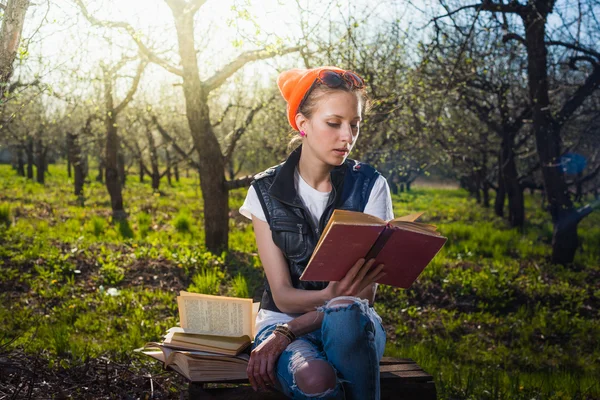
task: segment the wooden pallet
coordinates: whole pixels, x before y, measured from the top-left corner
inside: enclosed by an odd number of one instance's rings
[[[380,362],[380,377],[381,399],[422,400],[436,400],[436,391],[432,376],[423,371],[420,366],[411,359],[398,359],[384,356]],[[205,382],[190,382],[189,387],[189,400],[216,400],[220,399],[241,400],[282,400],[287,398],[282,394],[274,390],[267,392],[254,392],[247,379],[221,382],[217,383]]]

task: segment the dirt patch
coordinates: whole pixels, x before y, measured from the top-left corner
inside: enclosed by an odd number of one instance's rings
[[[187,389],[187,384],[177,373],[159,370],[158,363],[143,359],[143,354],[122,363],[117,363],[105,357],[86,360],[77,366],[69,367],[49,367],[46,361],[37,356],[27,355],[18,350],[0,352],[0,398],[21,399],[132,399],[180,399]]]

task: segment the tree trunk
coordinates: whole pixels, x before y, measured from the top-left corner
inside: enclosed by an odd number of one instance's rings
[[[569,224],[563,227],[558,223],[574,212],[573,205],[569,195],[562,169],[558,167],[558,160],[561,154],[559,129],[552,117],[548,91],[547,64],[547,51],[545,41],[545,24],[552,4],[544,1],[535,1],[535,7],[524,18],[528,59],[528,77],[530,101],[533,108],[532,118],[537,151],[542,169],[544,186],[554,227],[552,246],[552,263],[568,264],[573,261],[578,244],[577,223]]]
[[[170,155],[168,149],[165,149],[166,163],[167,164],[166,169],[167,167],[166,172],[168,184],[170,186],[172,186],[171,165],[171,160]]]
[[[139,179],[140,183],[143,183],[144,181],[144,168],[143,161],[140,153],[139,166]]]
[[[42,139],[38,138],[36,142],[35,150],[36,154],[36,174],[37,182],[41,184],[45,184],[46,152],[43,145]]]
[[[118,167],[119,181],[120,183],[122,188],[125,187],[126,181],[125,163],[125,159],[123,151],[123,149],[119,146],[118,150],[117,161]]]
[[[153,173],[151,177],[152,179],[152,188],[154,192],[158,192],[159,191],[160,181],[160,175],[157,170],[155,173],[153,169]]]
[[[24,23],[25,15],[30,4],[30,0],[8,0],[5,6],[0,31],[0,98],[4,97],[7,88],[13,72],[13,65],[19,46]]]
[[[105,152],[105,183],[111,199],[112,215],[113,219],[118,220],[125,219],[127,215],[124,211],[122,193],[122,186],[119,171],[119,138],[116,125],[116,116],[113,100],[112,77],[109,73],[104,73],[104,87],[105,91],[104,95],[106,114],[104,121],[106,133]]]
[[[514,149],[514,134],[511,132],[505,132],[501,144],[501,154],[500,161],[502,169],[502,175],[504,179],[504,185],[508,198],[509,222],[512,227],[522,228],[524,224],[524,203],[523,188],[520,184],[515,160]]]
[[[149,147],[150,156],[151,174],[152,187],[153,191],[158,192],[160,183],[160,175],[158,154],[153,135],[151,131],[146,130],[146,135]]]
[[[489,192],[490,188],[489,184],[486,179],[483,179],[482,185],[483,203],[483,204],[485,208],[489,208],[490,204],[490,199]]]
[[[208,250],[214,253],[219,253],[228,248],[229,198],[229,193],[226,187],[224,160],[219,143],[212,129],[207,101],[208,91],[204,88],[200,79],[198,65],[194,43],[193,14],[181,12],[177,13],[174,12],[179,46],[179,52],[183,69],[183,87],[186,104],[186,114],[194,145],[198,154],[200,170],[200,183],[204,204],[204,217],[205,243]]]
[[[68,178],[72,178],[72,168],[71,168],[73,152],[72,148],[73,146],[74,136],[72,133],[68,132],[66,134],[66,152],[67,166]]]
[[[95,181],[103,183],[104,181],[104,161],[103,157],[99,157],[98,164],[98,174]]]
[[[67,133],[67,140],[69,153],[68,154],[68,159],[72,162],[74,173],[74,194],[79,197],[83,195],[84,177],[85,177],[81,153],[81,148],[79,142],[79,135],[71,133]]]
[[[174,166],[174,173],[176,182],[179,182],[180,178],[179,170],[178,165],[178,163],[175,163]]]
[[[126,214],[123,207],[122,189],[119,172],[118,158],[119,140],[117,130],[115,126],[116,122],[111,114],[105,117],[106,140],[105,159],[105,183],[111,199],[112,214],[113,218],[118,220],[126,218]]]
[[[67,155],[67,168],[68,178],[72,178],[72,177],[71,158]],[[67,154],[68,154],[70,150],[68,147],[67,150]],[[68,137],[68,134],[67,135]]]
[[[228,163],[227,164],[227,170],[229,178],[229,180],[233,180],[235,177],[234,165],[234,161],[233,157],[230,157],[230,159]]]
[[[481,184],[480,175],[477,170],[475,172],[471,174],[471,179],[473,180],[472,191],[472,192],[475,196],[476,202],[480,205],[482,201],[481,196]]]
[[[29,135],[28,134],[26,147],[27,165],[27,178],[29,179],[33,179],[33,175],[34,153],[34,144],[33,139],[34,138]]]
[[[19,145],[17,149],[17,172],[19,176],[25,176],[24,161],[23,146]]]
[[[89,169],[88,156],[87,152],[80,151],[81,155],[80,164],[81,162],[81,169],[83,177],[83,181],[85,185],[85,183],[89,175]]]
[[[489,208],[490,204],[489,187],[489,183],[487,177],[488,152],[486,151],[489,133],[484,130],[480,135],[480,142],[482,151],[481,156],[481,166],[477,172],[479,183],[479,187],[482,192],[482,200],[484,208]]]
[[[502,151],[498,158],[498,182],[497,180],[498,189],[496,193],[494,209],[497,216],[502,217],[504,216],[504,206],[506,195],[505,187],[504,182],[504,177],[502,171],[503,167],[502,160]]]

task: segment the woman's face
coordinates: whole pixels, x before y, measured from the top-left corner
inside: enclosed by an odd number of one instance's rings
[[[310,119],[302,121],[299,125],[306,135],[303,140],[303,148],[309,147],[311,152],[324,163],[335,166],[343,163],[356,142],[359,134],[359,126],[361,118],[361,105],[357,94],[340,90],[328,93],[320,98]]]

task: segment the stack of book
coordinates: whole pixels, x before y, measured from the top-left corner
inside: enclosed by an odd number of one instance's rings
[[[177,298],[181,326],[170,328],[161,343],[153,342],[148,343],[139,351],[162,362],[165,368],[174,370],[193,382],[215,382],[223,380],[247,379],[246,369],[249,357],[248,351],[254,337],[254,323],[259,303],[254,303],[249,299],[204,295],[182,291]]]

